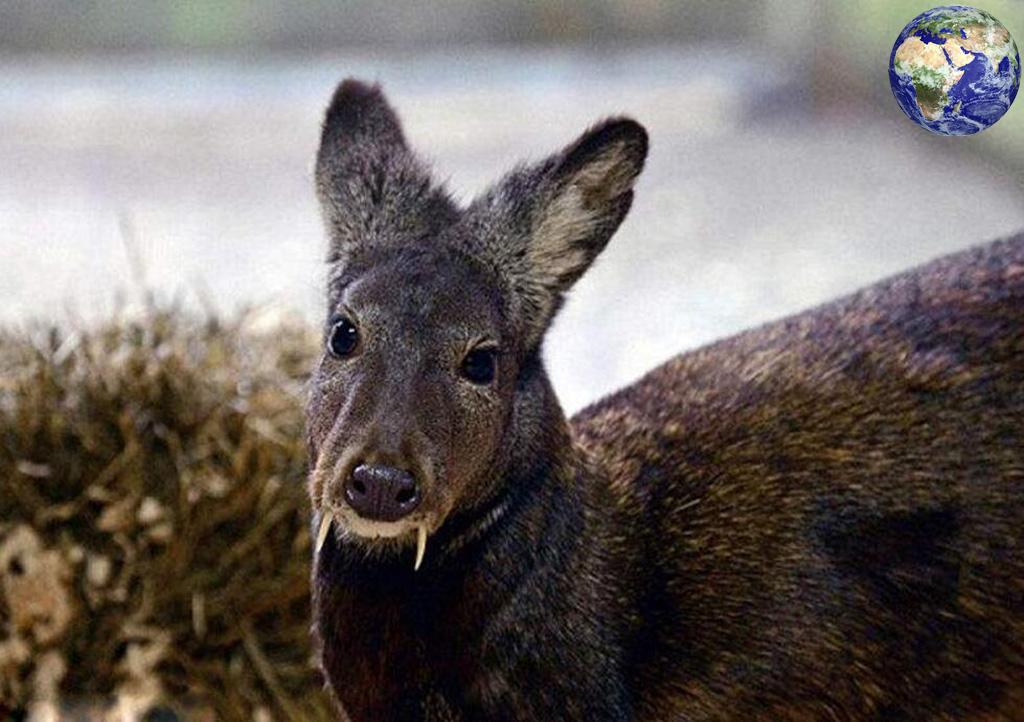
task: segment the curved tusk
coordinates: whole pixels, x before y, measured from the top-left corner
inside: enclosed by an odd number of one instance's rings
[[[333,522],[334,521],[333,514],[326,510],[321,513],[323,514],[318,533],[315,548],[315,552],[318,556],[325,543]]]
[[[414,571],[416,571],[420,568],[425,552],[427,541],[427,528],[425,524],[420,524],[418,528],[417,548],[414,566]]]

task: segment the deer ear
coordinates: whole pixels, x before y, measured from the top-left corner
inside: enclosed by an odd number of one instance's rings
[[[387,101],[379,84],[369,85],[351,77],[341,82],[334,93],[325,115],[317,161],[318,166],[331,164],[340,156],[363,152],[386,154],[405,149],[406,145],[400,122],[396,114]]]
[[[626,215],[632,202],[634,182],[643,168],[648,148],[647,134],[641,125],[630,119],[612,119],[592,128],[560,154],[533,212],[532,230],[527,249],[533,271],[541,282],[555,292],[564,292],[580,277],[603,249]]]
[[[647,133],[639,123],[627,118],[613,118],[594,126],[566,148],[536,166],[526,166],[513,171],[473,205],[480,225],[471,236],[483,247],[476,250],[477,254],[489,258],[517,301],[530,343],[537,343],[557,311],[566,292],[599,255],[625,217],[632,202],[634,182],[643,168],[648,148]]]
[[[326,112],[316,164],[316,189],[330,239],[328,262],[343,264],[359,253],[417,242],[435,235],[454,220],[457,211],[444,189],[434,183],[427,168],[419,161],[407,146],[399,120],[379,86],[348,79],[339,85]]]

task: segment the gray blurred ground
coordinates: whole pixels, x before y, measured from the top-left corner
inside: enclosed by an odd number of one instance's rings
[[[113,307],[117,290],[133,286],[125,235],[145,267],[145,283],[167,296],[178,292],[193,304],[200,295],[224,310],[255,302],[319,319],[323,240],[311,190],[310,172],[321,110],[338,78],[350,73],[382,81],[404,118],[411,142],[429,157],[460,198],[467,199],[517,160],[551,152],[602,115],[627,112],[647,125],[654,143],[631,216],[560,316],[546,350],[556,385],[570,411],[628,381],[672,354],[761,322],[791,313],[920,262],[1024,227],[1024,180],[984,155],[962,153],[962,141],[929,136],[900,115],[894,102],[876,107],[850,102],[823,107],[798,90],[808,85],[802,71],[716,45],[683,50],[589,51],[552,50],[476,51],[260,61],[117,57],[105,60],[7,59],[0,71],[0,324],[35,318],[94,318]]]

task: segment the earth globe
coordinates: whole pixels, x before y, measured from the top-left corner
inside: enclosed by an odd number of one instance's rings
[[[889,66],[890,85],[900,107],[909,118],[923,128],[941,135],[970,135],[990,127],[1006,113],[1018,92],[1021,75],[1020,57],[1015,42],[1005,27],[987,11],[971,7],[953,5],[933,8],[917,16],[904,27],[892,49]]]

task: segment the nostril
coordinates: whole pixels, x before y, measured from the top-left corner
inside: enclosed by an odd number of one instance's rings
[[[417,495],[415,488],[407,488],[399,491],[396,497],[396,501],[401,505],[405,505],[413,501]]]
[[[365,483],[360,479],[354,478],[351,485],[353,490],[359,494],[367,494],[367,489]]]

